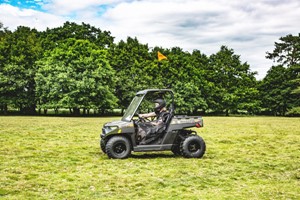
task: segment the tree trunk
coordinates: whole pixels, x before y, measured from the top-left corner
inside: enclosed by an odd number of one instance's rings
[[[8,111],[8,109],[7,104],[3,104],[1,107],[1,113],[4,113],[2,114],[7,115]]]
[[[230,110],[226,109],[226,116],[229,116],[229,111]]]
[[[24,114],[24,109],[22,104],[19,104],[19,112],[22,114]]]
[[[80,108],[74,107],[73,110],[73,115],[77,116],[80,115]]]
[[[198,109],[196,108],[194,108],[192,112],[193,115],[197,115]]]
[[[36,114],[36,106],[37,105],[33,104],[31,105],[30,106],[28,112],[30,114]]]
[[[105,113],[105,109],[101,109],[101,115],[104,115]]]

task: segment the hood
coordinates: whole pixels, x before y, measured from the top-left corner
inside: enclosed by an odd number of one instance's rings
[[[129,122],[118,120],[120,121],[107,122],[109,123],[104,124],[104,126],[116,126],[120,128],[120,127],[129,126],[127,125],[132,123],[130,122]]]

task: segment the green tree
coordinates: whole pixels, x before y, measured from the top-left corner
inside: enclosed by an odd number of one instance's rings
[[[272,53],[268,52],[266,58],[271,59],[280,64],[284,66],[292,66],[298,64],[299,66],[300,62],[300,33],[296,36],[294,36],[290,34],[286,36],[279,38],[280,42],[275,42],[275,48]]]
[[[195,50],[192,54],[188,52],[184,52],[180,47],[174,47],[169,50],[159,49],[155,49],[156,54],[158,50],[163,53],[167,56],[168,60],[164,60],[159,63],[159,68],[157,71],[160,78],[158,79],[162,86],[162,87],[174,89],[175,94],[176,111],[183,113],[188,113],[188,114],[197,112],[197,110],[204,110],[207,108],[207,104],[204,98],[203,92],[205,81],[203,76],[205,63],[207,60],[206,56]]]
[[[115,107],[117,100],[113,93],[115,86],[115,75],[114,71],[109,64],[107,58],[107,50],[100,49],[99,47],[87,40],[78,40],[70,38],[51,51],[46,52],[44,58],[39,62],[40,68],[36,76],[37,88],[37,96],[39,96],[39,103],[40,107],[45,109],[50,108],[68,108],[75,114],[79,114],[81,109],[87,110],[92,109],[98,109],[103,110]]]
[[[0,112],[3,113],[7,113],[8,108],[7,107],[7,106],[9,102],[7,92],[5,87],[5,83],[8,81],[3,80],[7,77],[5,76],[4,75],[4,67],[7,61],[6,57],[7,58],[9,54],[8,51],[9,47],[8,46],[7,37],[11,32],[4,28],[3,24],[0,21]]]
[[[50,50],[55,48],[61,44],[59,43],[64,43],[67,39],[71,38],[78,39],[87,40],[96,45],[102,49],[105,48],[109,48],[113,43],[114,38],[111,36],[109,31],[103,31],[100,29],[85,23],[79,24],[77,24],[73,22],[69,22],[67,21],[60,27],[49,29],[51,28],[47,28],[47,30],[41,33],[42,37],[42,45],[44,50]]]
[[[295,83],[296,87],[292,92],[292,94],[294,94],[299,95],[300,93],[300,64],[295,64],[297,65],[293,65],[291,68],[292,72],[293,73],[297,76],[296,77],[293,81]],[[299,97],[300,99],[300,96],[298,96]],[[299,104],[298,105],[299,107]]]
[[[230,49],[223,45],[218,53],[210,55],[209,64],[206,69],[205,75],[207,80],[209,81],[208,86],[212,90],[212,94],[208,102],[209,107],[213,110],[218,111],[225,111],[226,115],[229,115],[229,111],[236,111],[242,108],[247,109],[250,111],[256,109],[250,105],[257,107],[257,100],[255,97],[257,93],[256,85],[255,72],[251,72],[248,63],[241,63],[239,55],[235,55],[233,49]]]
[[[280,42],[275,42],[275,48],[272,53],[268,52],[266,58],[274,60],[279,66],[274,66],[268,71],[267,75],[261,84],[261,92],[263,97],[264,105],[267,109],[271,111],[275,114],[285,115],[286,112],[294,107],[300,107],[300,95],[299,90],[300,81],[299,77],[300,69],[300,34],[294,36],[290,34],[280,38]],[[270,96],[265,93],[272,94],[274,96]],[[278,87],[274,87],[275,84]],[[274,85],[270,84],[274,83]]]
[[[16,31],[12,32],[8,31],[7,30],[1,33],[0,46],[0,57],[1,63],[0,76],[1,100],[5,105],[9,104],[15,107],[18,107],[22,113],[35,113],[36,104],[35,91],[35,83],[34,79],[36,70],[37,72],[37,67],[35,63],[41,56],[42,50],[39,37],[37,30],[22,26],[19,26]]]
[[[149,53],[149,49],[147,44],[142,44],[135,38],[128,37],[126,41],[121,40],[118,44],[115,45],[110,48],[109,59],[111,65],[116,72],[117,81],[116,86],[116,95],[119,100],[119,107],[123,110],[127,107],[135,94],[139,90],[148,88],[152,86],[153,77],[148,73],[150,68],[151,73],[153,65],[152,59]]]
[[[290,90],[287,74],[287,69],[284,67],[280,65],[276,66],[274,66],[268,71],[266,76],[262,81],[259,88],[260,88],[260,93],[263,107],[267,109],[268,111],[272,112],[273,115],[285,115],[288,109],[290,101],[291,101],[290,97],[291,89]]]

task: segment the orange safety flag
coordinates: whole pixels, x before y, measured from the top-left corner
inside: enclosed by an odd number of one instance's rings
[[[157,54],[158,58],[158,62],[159,61],[166,59],[167,61],[167,57],[163,55],[163,54],[158,51]]]

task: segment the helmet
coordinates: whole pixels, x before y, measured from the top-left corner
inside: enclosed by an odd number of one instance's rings
[[[165,100],[161,99],[157,99],[152,102],[157,103],[158,103],[158,105],[154,107],[154,111],[157,112],[158,112],[163,108],[167,105],[166,104]]]

